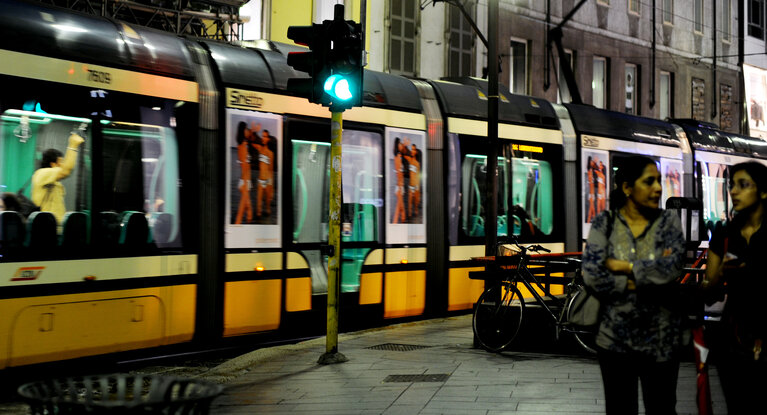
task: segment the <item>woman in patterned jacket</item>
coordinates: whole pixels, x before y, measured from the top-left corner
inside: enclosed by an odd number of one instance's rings
[[[638,381],[642,386],[644,406],[647,414],[675,414],[679,353],[683,340],[682,315],[674,308],[677,279],[683,271],[684,251],[684,239],[679,218],[674,212],[658,209],[662,191],[662,178],[655,161],[647,157],[635,156],[619,162],[615,183],[617,187],[611,194],[611,210],[602,212],[593,221],[583,256],[583,274],[585,283],[594,290],[601,303],[599,332],[596,339],[605,395],[607,414],[636,414],[638,410]]]

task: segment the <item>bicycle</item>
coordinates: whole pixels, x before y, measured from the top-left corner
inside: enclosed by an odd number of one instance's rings
[[[562,331],[572,334],[579,345],[589,353],[595,353],[595,331],[570,325],[567,320],[569,308],[579,295],[586,295],[580,271],[580,258],[568,258],[558,254],[547,254],[530,255],[539,252],[549,253],[551,251],[539,245],[522,246],[515,237],[509,237],[512,247],[516,254],[509,256],[490,257],[495,264],[491,275],[502,277],[481,294],[476,304],[472,320],[473,330],[478,343],[488,351],[499,352],[507,348],[519,333],[525,313],[525,301],[517,285],[521,282],[535,298],[533,298],[552,319],[556,327],[556,339]],[[527,265],[542,265],[550,270],[575,271],[574,275],[566,285],[564,299],[555,295],[542,283],[541,278],[529,269]],[[550,260],[553,256],[564,260]],[[536,287],[544,294],[539,294]],[[550,305],[544,297],[549,299]]]

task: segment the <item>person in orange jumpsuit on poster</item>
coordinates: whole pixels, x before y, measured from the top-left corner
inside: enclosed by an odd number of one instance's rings
[[[409,152],[407,148],[403,148],[405,153],[403,155],[408,163],[409,175],[408,201],[407,205],[408,217],[413,217],[419,214],[420,192],[420,163],[416,156],[418,151],[416,145],[412,144]]]
[[[396,137],[394,145],[394,169],[397,183],[395,191],[396,196],[396,200],[393,218],[392,219],[392,223],[406,222],[406,216],[403,197],[404,189],[404,177],[403,146],[399,137]]]
[[[268,130],[261,130],[260,124],[255,126],[255,131],[261,131],[261,135],[260,140],[255,132],[253,135],[255,140],[250,145],[258,151],[259,174],[258,179],[256,202],[256,216],[260,217],[264,209],[266,216],[271,215],[271,206],[273,198],[274,176],[274,153],[269,147],[270,140],[273,139]]]
[[[240,193],[240,198],[237,215],[234,224],[241,224],[244,213],[246,216],[246,223],[251,223],[253,214],[250,192],[252,188],[250,158],[248,152],[248,145],[252,132],[247,126],[247,122],[239,122],[236,136],[237,144],[238,162],[241,168],[241,175],[238,186]]]
[[[599,161],[598,166],[595,170],[597,203],[596,209],[598,213],[606,209],[606,168],[602,161]]]
[[[587,177],[587,211],[586,222],[590,223],[596,214],[596,209],[595,205],[596,201],[594,179],[594,173],[596,166],[593,158],[590,155],[587,162],[586,179]]]

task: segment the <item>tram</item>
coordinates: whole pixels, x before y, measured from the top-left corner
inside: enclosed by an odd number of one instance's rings
[[[84,138],[73,173],[61,181],[67,213],[59,223],[10,210],[0,211],[0,335],[0,369],[93,356],[160,348],[283,340],[324,334],[327,296],[327,262],[330,112],[286,91],[288,78],[305,76],[286,65],[286,54],[299,48],[264,40],[238,46],[180,36],[22,0],[0,0],[0,185],[4,193],[30,195],[29,181],[47,148],[64,150],[72,133]],[[342,257],[340,321],[341,331],[468,312],[483,289],[483,282],[467,278],[476,268],[470,258],[484,254],[487,144],[487,82],[471,78],[420,80],[365,70],[363,106],[344,111],[342,146]],[[668,183],[665,196],[692,195],[701,188],[686,130],[676,124],[570,104],[560,105],[502,90],[499,105],[498,236],[513,234],[557,252],[579,251],[593,213],[605,208],[615,159],[640,152],[657,158]],[[764,153],[754,144],[741,157]]]

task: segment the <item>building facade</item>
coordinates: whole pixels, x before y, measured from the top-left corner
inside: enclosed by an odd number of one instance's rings
[[[765,1],[721,0],[587,0],[563,26],[562,44],[566,63],[561,60],[547,30],[557,25],[581,2],[577,0],[546,2],[534,0],[500,0],[499,29],[500,81],[513,92],[544,98],[553,102],[571,102],[573,94],[566,87],[561,65],[571,65],[583,104],[655,118],[690,118],[718,124],[724,131],[741,132],[741,114],[746,111],[744,90],[767,91],[765,78],[760,71],[745,82],[739,64],[739,25],[744,27],[743,57],[746,63],[758,69],[767,67],[765,55]],[[408,0],[314,0],[261,0],[263,15],[254,20],[263,22],[263,34],[272,40],[286,42],[287,27],[330,19],[335,3],[345,3],[347,19],[359,20],[363,13],[366,18],[366,45],[369,69],[420,78],[437,79],[444,77],[467,76],[483,77],[487,67],[487,49],[470,22],[474,22],[482,35],[487,37],[488,0],[438,1]],[[754,102],[762,103],[764,92],[754,92]]]

